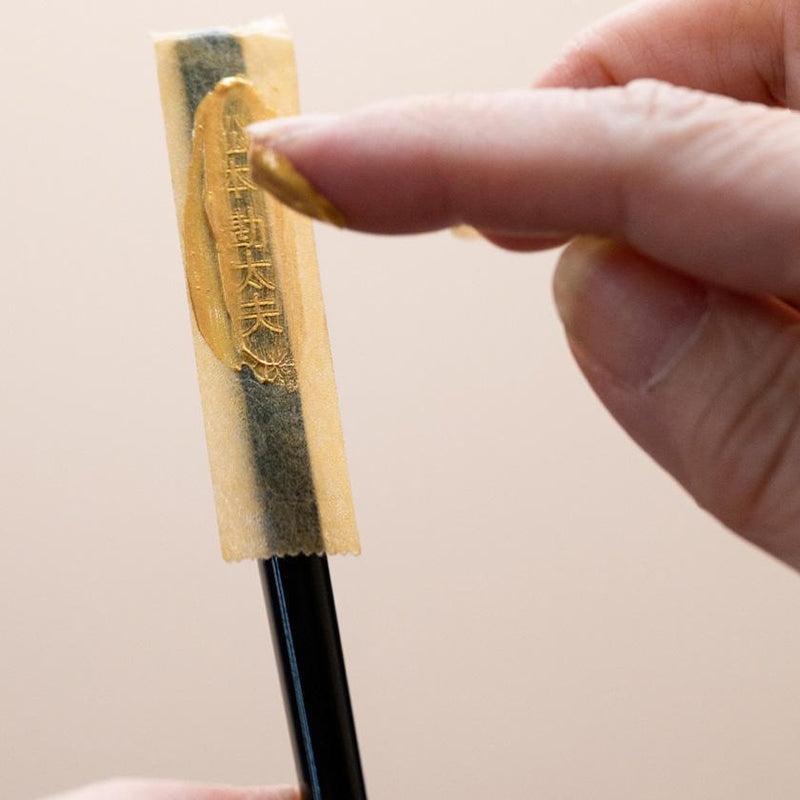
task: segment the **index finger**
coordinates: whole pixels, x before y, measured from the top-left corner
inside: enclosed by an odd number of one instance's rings
[[[800,149],[800,115],[646,80],[625,87],[589,90],[551,89],[453,97],[417,98],[380,105],[343,117],[261,123],[251,129],[253,178],[299,210],[314,215],[316,197],[318,216],[370,232],[409,233],[468,223],[483,231],[513,237],[594,234],[624,242],[652,259],[696,277],[735,289],[800,300]],[[287,170],[275,169],[275,153],[302,181],[286,181]]]

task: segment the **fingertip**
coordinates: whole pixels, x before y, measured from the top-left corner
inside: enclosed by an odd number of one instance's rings
[[[587,89],[618,85],[620,82],[614,73],[612,64],[606,62],[594,45],[595,28],[589,28],[564,48],[556,58],[534,82],[534,88],[560,88]]]
[[[693,341],[708,311],[708,291],[703,284],[647,261],[630,249],[606,240],[583,238],[573,243],[562,256],[554,276],[553,287],[556,305],[570,339],[579,345],[585,360],[589,359],[604,368],[620,382],[637,391],[647,392],[656,382],[664,379]]]
[[[251,177],[256,184],[270,193],[278,200],[301,214],[341,227],[347,226],[345,217],[341,210],[314,186],[289,158],[276,147],[253,145],[249,155]]]
[[[442,187],[432,177],[431,161],[435,154],[426,145],[418,127],[408,121],[404,108],[411,100],[369,107],[343,116],[300,117],[255,123],[248,129],[251,139],[249,159],[253,181],[299,213],[343,227],[376,233],[410,233],[434,230],[458,222],[457,217],[444,209]]]
[[[587,236],[579,236],[572,240],[561,254],[553,274],[552,285],[553,297],[560,317],[568,331],[575,327],[575,318],[580,312],[580,308],[587,285],[592,273],[601,268],[603,262],[609,258],[613,250],[621,246],[611,240]]]
[[[527,236],[512,236],[487,232],[482,232],[483,237],[494,245],[511,252],[526,253],[543,251],[560,247],[569,242],[570,236],[563,234],[547,234]]]
[[[240,800],[301,800],[302,796],[300,790],[296,787],[285,785],[287,786],[261,787],[250,787],[245,791],[252,792],[243,796]]]

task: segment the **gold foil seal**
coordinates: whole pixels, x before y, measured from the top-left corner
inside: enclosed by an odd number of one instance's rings
[[[224,79],[202,100],[196,112],[184,220],[185,259],[190,300],[199,331],[217,357],[226,365],[237,370],[247,365],[259,381],[278,384],[293,392],[297,387],[297,374],[288,336],[272,246],[274,239],[265,194],[251,181],[247,159],[248,143],[245,128],[250,122],[275,116],[260,97],[252,83],[242,75]]]

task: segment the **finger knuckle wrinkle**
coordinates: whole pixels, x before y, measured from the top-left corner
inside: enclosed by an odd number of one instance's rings
[[[575,36],[566,51],[562,54],[560,61],[562,68],[570,74],[570,83],[579,86],[612,86],[618,83],[612,63],[607,57],[609,49],[605,40],[606,36],[603,28],[598,25],[589,27]]]
[[[684,120],[704,108],[710,100],[710,96],[702,92],[677,86],[661,81],[650,79],[639,79],[627,84],[622,91],[622,111],[636,123],[647,126],[659,125]]]
[[[796,491],[797,473],[800,469],[800,326],[789,328],[777,335],[770,347],[759,356],[749,373],[733,378],[713,401],[719,407],[733,409],[723,424],[706,424],[705,429],[694,432],[701,455],[696,464],[692,480],[698,502],[714,513],[731,528],[771,550],[782,550],[781,541],[787,534],[800,535],[800,500]],[[715,419],[715,413],[705,415],[708,421]]]

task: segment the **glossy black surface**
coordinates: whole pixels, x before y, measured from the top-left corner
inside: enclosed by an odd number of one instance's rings
[[[326,556],[286,556],[259,562],[277,659],[280,667],[287,716],[292,730],[296,764],[304,800],[366,800],[365,790]]]

